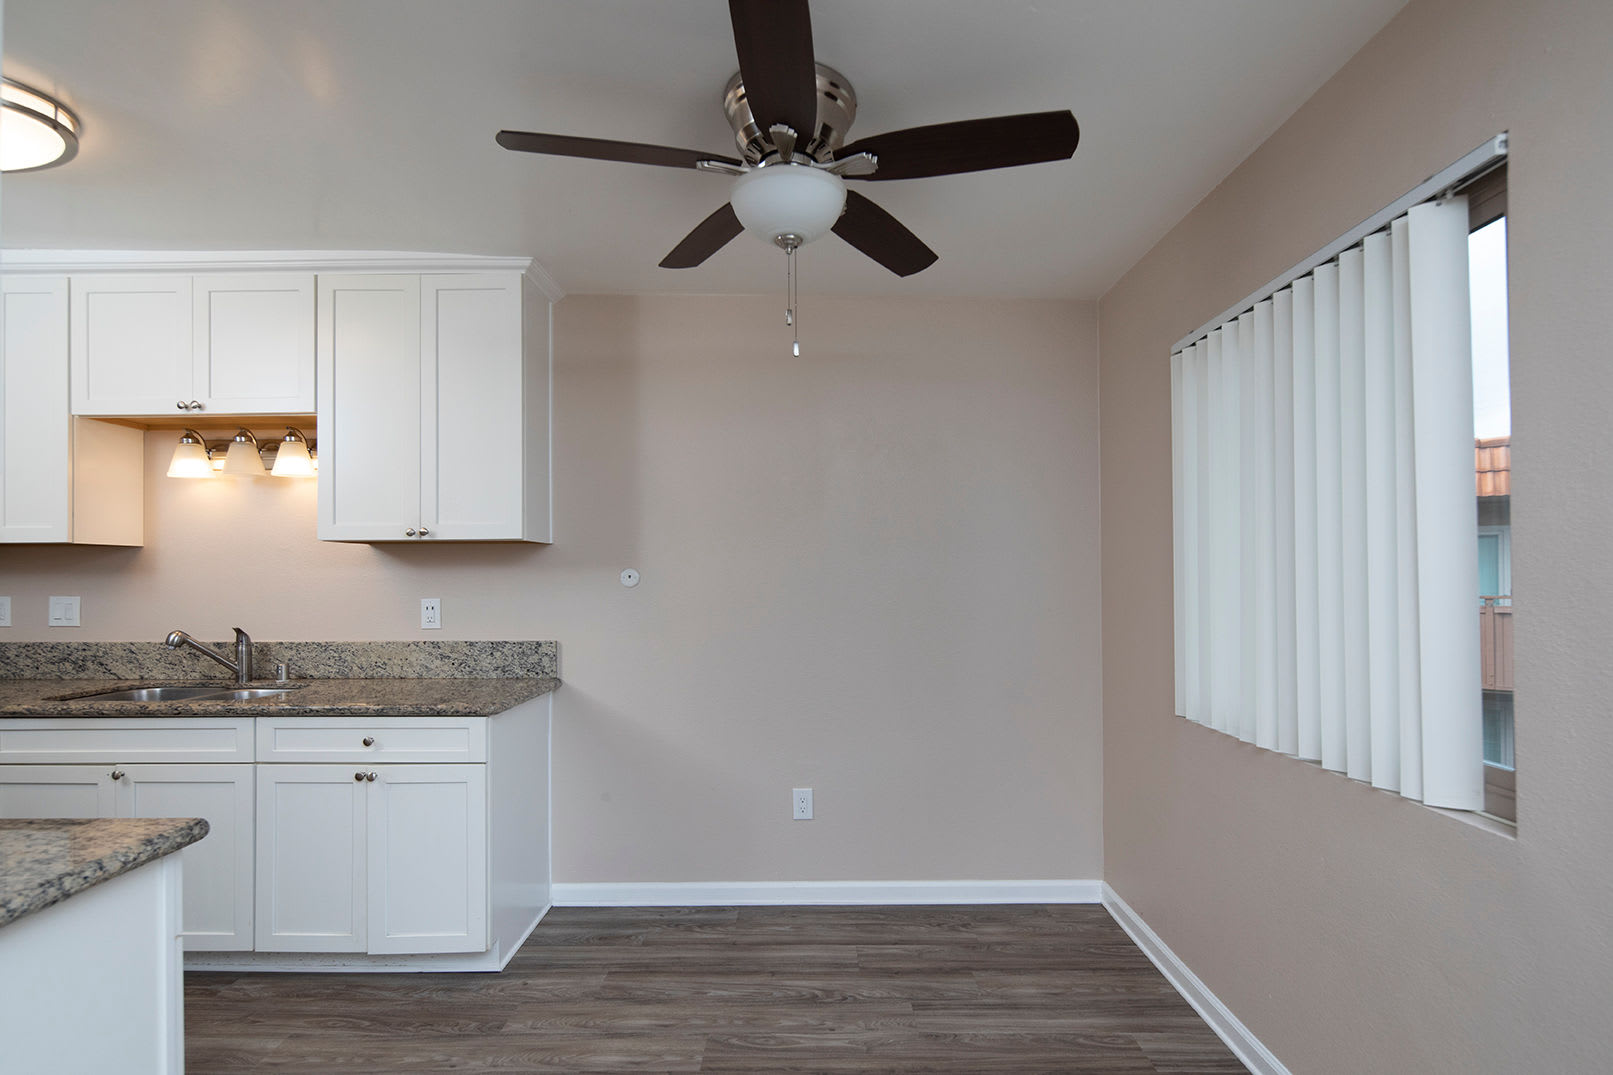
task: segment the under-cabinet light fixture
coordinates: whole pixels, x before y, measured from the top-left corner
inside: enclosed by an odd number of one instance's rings
[[[214,472],[205,443],[200,433],[190,429],[185,429],[175,449],[166,476],[178,478],[211,478]]]
[[[222,474],[232,477],[262,477],[267,473],[277,477],[312,477],[317,475],[318,461],[315,445],[300,429],[287,426],[285,436],[272,440],[260,440],[249,430],[242,428],[229,441],[217,441],[209,445],[201,433],[189,428],[184,430],[175,449],[167,473],[169,477],[202,478]],[[272,470],[265,465],[263,453],[274,452]]]
[[[0,79],[0,172],[33,171],[65,163],[73,159],[78,150],[80,125],[77,116],[52,97],[7,77]]]

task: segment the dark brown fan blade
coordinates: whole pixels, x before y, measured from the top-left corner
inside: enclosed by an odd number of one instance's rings
[[[1079,140],[1079,127],[1072,113],[1065,110],[955,122],[890,132],[857,141],[837,151],[837,159],[865,152],[876,155],[879,168],[871,175],[846,177],[873,180],[897,180],[1018,166],[1072,157]]]
[[[510,150],[679,168],[695,168],[700,161],[715,161],[737,167],[743,162],[716,154],[647,144],[572,136],[503,130],[496,135],[498,145]]]
[[[739,65],[745,92],[753,117],[764,132],[777,123],[794,128],[801,145],[805,145],[816,131],[817,117],[816,71],[808,0],[728,0]]]
[[[662,268],[685,268],[698,266],[742,232],[743,228],[730,204],[726,203],[703,221],[680,242],[659,264]]]
[[[923,270],[938,260],[938,256],[901,223],[873,202],[855,191],[847,190],[844,212],[832,230],[849,244],[898,275],[906,277]]]

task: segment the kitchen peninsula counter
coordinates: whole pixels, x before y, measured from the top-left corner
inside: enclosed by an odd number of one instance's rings
[[[199,818],[109,819],[0,819],[0,927],[73,896],[83,890],[179,850],[203,838],[209,831],[208,822]]]

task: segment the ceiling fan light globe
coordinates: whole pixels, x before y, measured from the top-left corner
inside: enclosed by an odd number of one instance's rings
[[[845,184],[839,177],[821,169],[799,164],[773,164],[747,172],[735,180],[730,199],[735,214],[747,231],[771,243],[780,236],[794,235],[802,242],[809,242],[828,233],[839,218],[845,203]]]

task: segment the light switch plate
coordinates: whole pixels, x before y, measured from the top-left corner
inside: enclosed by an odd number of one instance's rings
[[[49,607],[48,625],[55,627],[80,627],[80,598],[76,596],[49,596]]]
[[[12,626],[11,615],[11,598],[8,596],[0,596],[0,627],[8,627]]]

